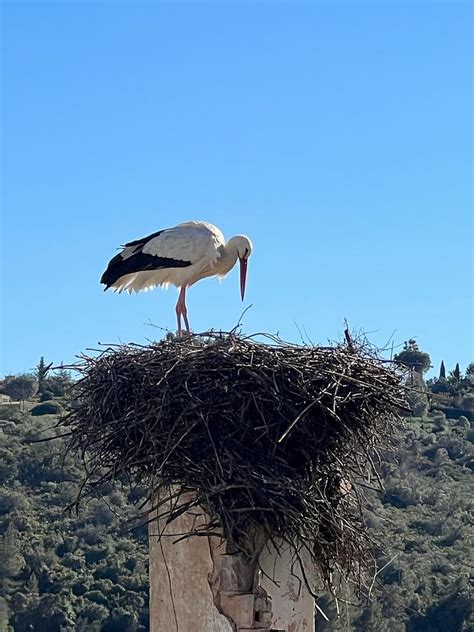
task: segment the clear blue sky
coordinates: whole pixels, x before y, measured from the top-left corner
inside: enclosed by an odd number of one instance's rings
[[[470,3],[443,2],[301,3],[96,3],[3,3],[3,78],[2,373],[16,373],[32,368],[42,354],[49,363],[71,362],[78,353],[101,342],[143,342],[160,334],[145,323],[175,328],[176,290],[158,290],[137,296],[104,294],[98,278],[119,244],[189,219],[203,219],[219,225],[227,237],[237,233],[249,234],[256,246],[249,268],[245,331],[278,331],[286,339],[299,341],[298,326],[316,343],[340,338],[345,317],[353,328],[365,330],[376,344],[383,345],[394,331],[395,344],[415,336],[437,366],[443,357],[449,369],[459,360],[463,369],[472,358],[472,134],[471,65],[472,19]],[[233,327],[242,311],[236,268],[222,284],[212,278],[194,286],[187,295],[193,330]]]

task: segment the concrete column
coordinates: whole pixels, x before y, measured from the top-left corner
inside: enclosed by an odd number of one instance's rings
[[[272,628],[283,629],[287,632],[315,632],[314,599],[309,591],[303,578],[299,564],[295,564],[293,556],[287,545],[282,545],[280,552],[276,551],[272,545],[268,544],[262,552],[259,558],[259,564],[262,570],[261,585],[272,598]],[[308,552],[303,551],[301,555],[304,563],[305,574],[309,581],[314,581],[314,573]]]
[[[149,524],[150,574],[150,632],[243,632],[247,630],[262,629],[286,632],[314,632],[314,601],[303,580],[298,566],[293,564],[291,552],[286,547],[278,554],[271,545],[265,547],[259,559],[260,566],[273,581],[262,576],[259,587],[253,580],[252,569],[241,564],[238,556],[226,554],[224,543],[217,538],[197,536],[172,544],[180,535],[192,530],[204,522],[204,516],[197,516],[190,513],[185,513],[168,525],[154,520]],[[218,611],[217,604],[237,625],[232,625],[226,617]],[[311,575],[309,560],[306,560],[305,574]],[[160,541],[157,536],[161,531],[162,535]]]
[[[208,580],[209,575],[213,569],[210,547],[215,545],[210,538],[197,536],[172,544],[178,535],[190,531],[201,523],[203,518],[197,518],[189,513],[185,513],[166,526],[163,521],[159,522],[155,520],[149,523],[149,549],[150,557],[149,564],[150,586],[150,632],[233,632],[230,624],[224,616],[220,614],[214,604],[213,597]],[[160,541],[157,536],[161,529],[163,533]]]

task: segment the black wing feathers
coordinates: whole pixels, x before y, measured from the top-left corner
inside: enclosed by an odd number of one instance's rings
[[[146,244],[145,243],[158,236],[162,233],[164,232],[164,230],[160,230],[151,234],[146,237],[129,242],[124,245],[124,247],[134,246],[138,246],[142,247]]]
[[[142,252],[143,246],[151,239],[159,235],[163,231],[159,231],[144,238],[127,243],[124,247],[129,247],[136,246],[134,253],[126,258],[123,258],[121,252],[111,259],[106,270],[102,276],[100,282],[106,285],[105,291],[121,277],[126,275],[143,271],[147,271],[170,268],[181,268],[191,266],[192,262],[157,256]]]

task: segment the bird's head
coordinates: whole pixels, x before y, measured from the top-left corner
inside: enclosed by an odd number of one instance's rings
[[[246,280],[247,270],[247,263],[248,259],[252,253],[253,247],[251,240],[246,236],[242,235],[238,235],[231,238],[228,243],[237,253],[240,263],[240,287],[242,300],[244,300]]]

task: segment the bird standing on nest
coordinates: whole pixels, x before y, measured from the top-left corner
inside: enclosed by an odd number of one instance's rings
[[[224,277],[233,267],[239,258],[240,264],[240,286],[242,301],[244,297],[248,259],[252,252],[252,244],[249,238],[242,235],[234,236],[226,243],[222,232],[215,226],[206,222],[193,221],[180,224],[175,227],[156,232],[146,237],[125,244],[122,251],[112,258],[101,278],[101,283],[106,285],[105,290],[112,288],[117,292],[147,290],[160,285],[165,287],[172,285],[181,288],[176,306],[178,335],[182,335],[181,317],[183,317],[186,330],[190,331],[186,305],[186,289],[201,279],[212,276]]]

